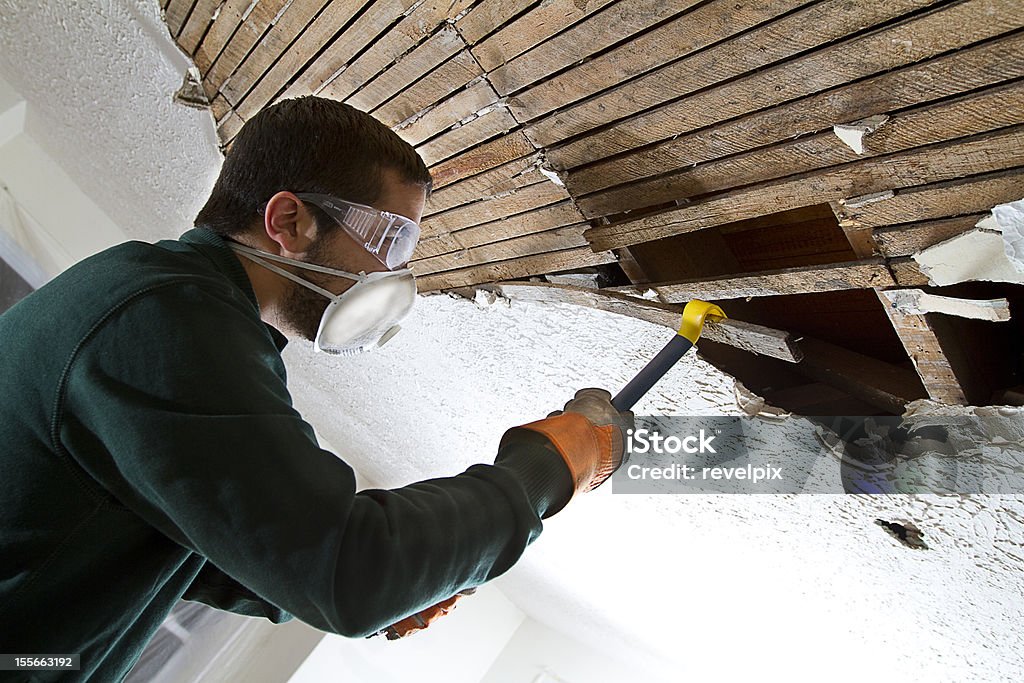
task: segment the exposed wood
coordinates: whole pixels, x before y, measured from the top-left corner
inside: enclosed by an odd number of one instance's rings
[[[544,254],[529,256],[425,276],[417,280],[419,291],[425,292],[466,286],[474,284],[554,272],[614,262],[615,258],[611,252],[602,252],[596,253],[586,247],[582,247]]]
[[[524,256],[587,246],[578,226],[568,226],[481,245],[428,258],[413,261],[410,266],[417,276],[451,270]]]
[[[223,0],[197,0],[187,20],[177,38],[178,45],[189,55],[194,53],[200,41],[205,34]]]
[[[499,282],[479,287],[515,301],[528,301],[577,305],[627,316],[660,325],[675,331],[680,327],[683,306],[653,302],[619,293],[571,286],[528,282]],[[722,343],[754,353],[780,359],[792,363],[800,362],[803,353],[788,332],[731,319],[708,319],[702,333],[702,338]]]
[[[618,258],[618,262],[620,267],[631,283],[636,284],[650,283],[651,279],[643,268],[634,257],[630,248],[622,248],[614,252]]]
[[[465,44],[452,26],[443,26],[440,30],[409,53],[401,57],[385,71],[363,86],[345,100],[349,104],[364,111],[371,111],[463,49]],[[345,78],[349,81],[349,76],[346,72]]]
[[[595,249],[609,249],[638,243],[759,215],[768,207],[777,211],[898,188],[904,188],[1012,167],[1024,164],[1024,126],[1016,126],[1001,131],[897,154],[862,160],[836,168],[769,182],[748,188],[727,192],[700,202],[639,219],[590,229],[586,234]],[[867,205],[864,209],[885,205],[893,200]],[[868,227],[860,224],[851,227]]]
[[[497,67],[487,76],[500,94],[507,95],[544,78],[647,28],[663,21],[698,4],[700,0],[620,0],[609,5],[605,10],[592,15],[574,26]]]
[[[456,25],[460,33],[469,44],[475,44],[487,35],[495,31],[515,16],[530,6],[536,0],[483,0],[475,5],[465,16],[457,21]]]
[[[262,0],[250,8],[245,8],[249,13],[241,22],[222,50],[213,62],[211,68],[204,73],[203,84],[208,95],[212,97],[218,92],[221,86],[235,71],[264,34],[281,11],[287,4],[288,0]]]
[[[931,399],[947,404],[966,405],[967,401],[965,390],[943,348],[943,343],[953,343],[950,339],[941,340],[925,316],[902,313],[887,300],[880,291],[879,295],[884,308],[894,327]]]
[[[975,213],[953,218],[921,221],[881,227],[873,229],[875,242],[879,245],[881,253],[886,257],[907,256],[971,229],[987,214]]]
[[[590,193],[618,184],[669,171],[675,171],[654,181],[635,184],[617,193],[642,198],[650,204],[708,193],[899,151],[989,131],[1022,122],[1019,112],[1024,108],[1024,80],[939,103],[913,108],[890,117],[884,126],[864,140],[864,153],[857,154],[833,134],[831,130],[777,143],[751,151],[704,163],[688,169],[688,159],[675,158],[660,151],[649,150],[632,158],[619,158],[613,163],[602,163],[567,174],[566,185],[574,195]],[[605,211],[622,205],[622,199],[613,195],[602,198],[600,205]],[[693,152],[678,146],[689,156]],[[1024,58],[1020,67],[1024,74]],[[668,145],[674,148],[678,140]]]
[[[804,354],[803,360],[794,367],[801,374],[844,391],[853,396],[893,414],[901,415],[906,404],[925,395],[918,378],[913,371],[860,354],[830,343],[804,336],[797,341]]]
[[[660,106],[550,151],[549,157],[559,168],[567,169],[726,120],[911,63],[1022,27],[1024,19],[1015,0],[980,0],[949,6],[774,66]],[[632,91],[611,102],[602,97],[586,100],[587,113],[575,106],[530,126],[527,131],[534,143],[548,145],[595,123],[605,123],[634,112],[647,101],[633,101],[640,94]],[[843,21],[864,22],[864,12],[873,13],[877,22],[931,0],[905,0],[883,3],[835,3],[857,8],[851,15],[826,14],[797,34],[775,34],[773,42],[799,49],[823,43],[826,36],[837,30],[839,37],[851,29]],[[771,52],[771,46],[758,44],[745,47],[755,51],[745,62],[741,53],[724,62],[713,61],[696,69],[691,63],[668,84],[661,84],[653,97],[658,102],[680,91],[689,92],[754,68],[764,48]],[[820,11],[828,4],[809,7],[808,12]],[[706,57],[714,51],[710,50],[699,54]]]
[[[877,259],[846,263],[798,268],[790,268],[738,276],[654,283],[643,285],[643,289],[653,289],[664,302],[677,303],[698,299],[715,301],[723,299],[784,295],[890,286],[894,284],[892,277],[882,261]],[[636,290],[631,287],[615,289],[622,291]]]
[[[414,258],[425,258],[515,237],[544,231],[553,227],[572,225],[581,232],[585,224],[577,223],[581,218],[578,211],[570,200],[555,205],[496,220],[455,232],[426,237],[419,242]]]
[[[459,13],[472,0],[426,0],[370,44],[369,48],[328,81],[322,91],[322,96],[343,100],[365,84],[369,82],[434,32],[450,15]],[[447,53],[454,54],[464,43],[453,31]]]
[[[166,5],[164,17],[170,33],[172,37],[176,38],[180,32],[196,0],[172,0]]]
[[[695,9],[667,24],[640,35],[624,44],[518,93],[510,99],[510,108],[519,121],[531,120],[608,88],[618,86],[643,73],[746,30],[807,3],[809,0],[772,0],[748,3],[737,3],[733,0],[715,0]]]
[[[505,133],[515,128],[518,124],[506,108],[498,108],[480,116],[429,141],[418,147],[417,151],[428,166],[435,164],[473,146]]]
[[[537,155],[530,155],[511,161],[496,168],[447,186],[432,193],[428,199],[423,217],[429,217],[437,213],[478,201],[483,201],[547,180],[536,168],[541,158]]]
[[[593,13],[612,2],[612,0],[589,0],[585,2],[578,0],[552,0],[541,4],[473,47],[473,54],[487,71],[491,71],[584,17]]]
[[[450,97],[409,123],[398,128],[397,132],[405,140],[415,146],[450,128],[459,122],[496,103],[499,98],[494,90],[486,80],[482,79],[462,90],[456,92]]]
[[[534,153],[535,149],[521,130],[515,132],[469,150],[455,157],[430,168],[436,189],[491,169],[509,161]]]
[[[920,288],[880,290],[880,297],[884,305],[889,305],[902,314],[921,315],[936,313],[992,322],[1002,322],[1010,320],[1010,310],[1008,300],[1004,298],[979,300],[945,296],[924,292]]]
[[[916,220],[936,219],[961,214],[970,214],[986,211],[998,204],[1024,197],[1024,166],[1013,169],[948,180],[902,189],[891,199],[844,211],[841,224],[856,227],[879,227]]]
[[[563,188],[545,179],[541,182],[521,188],[509,191],[498,197],[473,203],[438,214],[424,220],[421,226],[423,236],[442,234],[458,230],[498,219],[505,218],[530,210],[546,206],[569,199],[568,195]]]
[[[197,67],[201,74],[205,75],[233,35],[241,22],[243,17],[253,4],[251,0],[227,0],[219,10],[216,21],[212,24],[196,50],[193,57]]]
[[[211,102],[210,108],[216,122],[220,122],[231,110],[231,106],[219,93]]]
[[[912,258],[906,257],[899,257],[901,258],[890,259],[887,263],[897,284],[901,286],[911,287],[918,286],[926,286],[930,284],[928,277],[922,273],[918,265]]]
[[[483,74],[479,65],[468,50],[463,50],[405,90],[389,100],[371,113],[386,125],[393,127],[413,117]]]
[[[225,144],[231,141],[244,124],[244,120],[233,110],[227,113],[219,122],[217,128],[218,135],[222,143]]]

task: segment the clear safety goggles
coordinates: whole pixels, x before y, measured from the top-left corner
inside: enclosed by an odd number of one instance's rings
[[[296,197],[317,206],[343,227],[348,234],[361,243],[364,248],[391,271],[403,266],[412,258],[420,234],[420,228],[417,223],[406,217],[322,194],[310,193],[297,193]]]

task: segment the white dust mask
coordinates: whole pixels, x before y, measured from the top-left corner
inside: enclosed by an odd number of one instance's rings
[[[355,274],[280,256],[231,242],[230,248],[256,263],[331,300],[323,314],[314,343],[314,350],[340,355],[351,355],[371,350],[384,344],[400,330],[399,322],[406,317],[415,302],[416,294],[415,279],[410,269]],[[336,295],[283,269],[268,263],[264,259],[290,264],[304,269],[357,280],[355,284],[340,295]]]

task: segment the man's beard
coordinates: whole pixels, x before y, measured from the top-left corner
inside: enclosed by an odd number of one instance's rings
[[[290,281],[290,286],[284,297],[279,316],[281,325],[293,334],[310,341],[315,340],[324,312],[331,302],[322,295]],[[340,279],[306,270],[299,270],[298,275],[309,282],[329,291],[336,291]],[[322,259],[327,250],[322,237],[310,248],[307,262],[317,265],[327,265]]]

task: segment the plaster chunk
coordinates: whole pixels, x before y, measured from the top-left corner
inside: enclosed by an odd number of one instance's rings
[[[1004,236],[1001,232],[980,228],[976,228],[963,234],[923,250],[913,256],[923,273],[929,278],[930,284],[941,286],[970,281],[983,281],[1024,283],[1024,269],[1019,270],[1008,257],[1004,243]]]
[[[864,137],[873,133],[889,119],[888,115],[875,115],[850,124],[837,124],[832,127],[836,136],[856,153],[861,156],[864,152]]]

